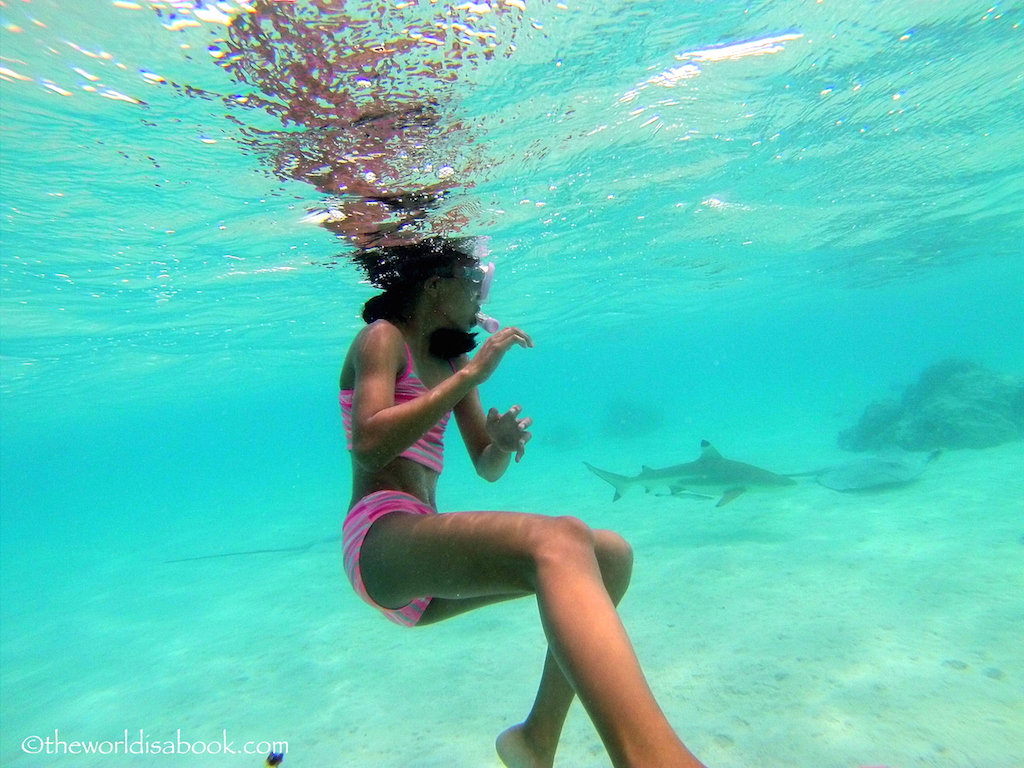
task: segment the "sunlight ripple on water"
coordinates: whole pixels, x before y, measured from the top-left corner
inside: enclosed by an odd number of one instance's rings
[[[709,301],[743,307],[773,296],[900,281],[965,260],[1019,255],[1022,121],[1021,77],[1011,49],[1021,21],[1016,11],[980,13],[970,2],[844,7],[842,15],[821,3],[725,4],[709,19],[671,3],[408,3],[82,2],[70,14],[62,4],[37,1],[3,8],[3,258],[4,392],[26,391],[58,360],[79,359],[100,380],[124,369],[121,349],[159,369],[341,341],[357,327],[355,309],[367,291],[346,268],[324,269],[355,243],[428,231],[491,233],[507,292],[497,298],[502,316],[525,318],[542,331],[569,317],[614,327],[624,322],[639,291],[653,316],[699,311]]]

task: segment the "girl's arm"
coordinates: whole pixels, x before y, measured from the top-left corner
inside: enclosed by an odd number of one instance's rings
[[[394,386],[398,373],[405,366],[404,340],[399,330],[390,323],[379,321],[364,329],[353,344],[354,388],[352,418],[352,454],[361,468],[372,472],[381,469],[418,440],[449,411],[454,411],[478,474],[492,481],[501,476],[508,464],[510,451],[516,451],[519,460],[531,435],[525,431],[531,420],[517,420],[518,406],[500,417],[495,409],[485,420],[475,386],[489,378],[511,346],[533,347],[532,339],[517,328],[507,328],[490,337],[472,359],[463,358],[453,375],[414,400],[400,404],[394,403]]]
[[[511,455],[515,452],[517,463],[523,457],[526,443],[533,437],[527,430],[532,423],[530,418],[518,419],[521,409],[517,404],[502,416],[494,407],[484,416],[478,391],[475,387],[454,409],[456,420],[477,474],[490,482],[498,480],[505,472],[510,462]]]
[[[352,417],[352,453],[359,466],[371,472],[381,469],[411,446],[473,389],[472,372],[459,371],[426,393],[406,403],[394,404],[394,386],[399,372],[406,364],[404,341],[400,331],[389,323],[377,322],[363,330],[353,344],[354,387]]]

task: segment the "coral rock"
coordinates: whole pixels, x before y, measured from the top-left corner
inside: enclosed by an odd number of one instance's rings
[[[838,441],[841,448],[857,451],[880,450],[894,446],[910,451],[929,451],[941,448],[984,448],[1024,438],[1024,377],[998,374],[970,361],[951,359],[936,363],[923,371],[918,382],[907,388],[900,401],[886,400],[869,404],[857,425],[839,434]]]

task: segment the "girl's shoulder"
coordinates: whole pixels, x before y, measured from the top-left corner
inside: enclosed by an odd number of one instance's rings
[[[367,350],[379,351],[405,347],[405,341],[401,331],[394,324],[387,320],[379,319],[367,325],[358,332],[353,343],[355,347]]]
[[[386,320],[376,320],[359,330],[351,345],[343,363],[340,381],[342,389],[350,389],[354,386],[357,371],[394,365],[396,372],[400,372],[405,369],[407,355],[405,342],[401,332],[395,325]]]
[[[359,331],[352,345],[352,351],[357,359],[365,361],[370,359],[394,361],[399,369],[405,368],[408,351],[405,339],[400,329],[391,322],[381,319],[371,323]]]

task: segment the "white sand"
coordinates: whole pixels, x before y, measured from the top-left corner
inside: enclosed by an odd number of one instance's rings
[[[911,487],[872,495],[837,494],[810,481],[778,493],[746,496],[719,510],[706,502],[646,496],[637,488],[612,505],[611,488],[582,469],[582,459],[628,474],[639,468],[638,446],[620,445],[613,454],[537,446],[513,479],[494,486],[464,485],[458,471],[443,493],[443,506],[506,507],[578,515],[594,526],[615,528],[634,544],[635,578],[621,609],[655,692],[689,747],[712,768],[910,766],[1014,768],[1024,756],[1024,663],[1022,659],[1024,442],[987,450],[948,452]],[[257,522],[240,535],[240,516],[206,514],[158,541],[54,552],[42,548],[5,553],[3,651],[4,767],[48,766],[261,766],[262,756],[28,756],[19,749],[23,737],[60,730],[61,738],[102,741],[145,730],[148,740],[216,740],[225,732],[239,750],[247,740],[287,739],[286,768],[496,768],[493,736],[525,715],[531,703],[545,646],[531,599],[498,606],[433,627],[407,631],[384,620],[354,597],[340,573],[336,544],[319,545],[302,554],[258,555],[164,566],[165,558],[208,551],[216,541],[244,548],[297,544],[330,534],[332,500],[311,496],[260,513],[280,520],[269,543]],[[578,768],[608,766],[607,757],[578,704],[568,719],[557,765]],[[724,454],[782,471],[806,470],[813,456],[779,452],[768,438],[719,445]],[[677,462],[695,458],[693,453],[665,449]]]

